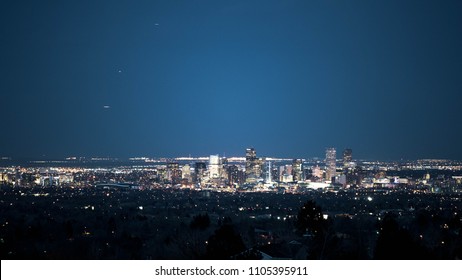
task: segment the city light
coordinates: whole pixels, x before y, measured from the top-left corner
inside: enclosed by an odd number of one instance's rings
[[[436,249],[454,252],[455,241],[440,240],[438,232],[443,232],[449,239],[458,237],[457,219],[462,223],[458,215],[462,198],[462,162],[451,160],[386,161],[363,161],[354,158],[352,149],[345,149],[341,163],[337,169],[336,148],[327,148],[325,161],[315,158],[280,159],[258,156],[256,148],[245,149],[246,157],[222,157],[216,154],[205,157],[152,158],[148,157],[133,157],[128,160],[94,157],[87,161],[83,159],[72,167],[61,165],[60,161],[26,162],[20,166],[5,166],[0,169],[1,205],[5,214],[1,224],[3,244],[11,244],[9,234],[15,234],[18,229],[9,223],[20,213],[32,218],[24,222],[24,231],[33,234],[47,228],[49,232],[62,237],[60,246],[55,247],[44,244],[39,258],[46,258],[62,247],[69,251],[59,254],[79,254],[72,244],[78,242],[100,244],[104,249],[93,249],[85,253],[97,258],[115,258],[131,244],[137,248],[137,258],[166,257],[185,258],[206,257],[207,248],[213,245],[212,236],[227,225],[232,225],[244,240],[246,249],[256,248],[270,256],[267,246],[278,248],[289,258],[309,252],[286,249],[302,245],[315,249],[313,244],[320,233],[328,234],[327,243],[335,236],[344,246],[359,243],[351,228],[361,228],[361,241],[371,245],[382,241],[390,220],[402,225],[427,253]],[[320,224],[307,223],[308,228],[299,228],[303,206],[308,196],[315,201],[306,216]],[[370,259],[380,256],[373,245],[363,250],[361,258]],[[425,232],[417,222],[437,217],[442,221],[425,224],[432,229]],[[191,246],[197,246],[199,255],[187,255]],[[19,247],[11,250],[5,257],[19,255]],[[328,258],[337,258],[332,250]],[[96,160],[100,164],[92,166]]]

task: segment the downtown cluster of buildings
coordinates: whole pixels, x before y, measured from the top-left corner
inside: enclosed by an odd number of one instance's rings
[[[281,159],[258,157],[255,148],[247,148],[245,158],[222,158],[217,155],[210,155],[208,162],[200,161],[195,162],[192,166],[188,164],[181,166],[176,162],[167,164],[165,171],[164,181],[168,183],[186,185],[193,183],[201,187],[226,187],[247,189],[270,190],[279,187],[290,187],[302,185],[309,188],[323,188],[337,185],[343,187],[358,186],[361,182],[360,171],[352,158],[352,149],[345,149],[341,161],[337,160],[335,148],[327,148],[325,160]]]
[[[215,154],[205,158],[185,158],[167,159],[131,158],[129,164],[115,164],[108,158],[94,158],[91,162],[101,163],[94,167],[85,167],[86,163],[80,164],[75,162],[77,158],[70,158],[54,167],[41,166],[37,167],[27,167],[11,166],[0,169],[0,184],[7,184],[15,186],[28,186],[115,187],[148,189],[153,188],[179,188],[252,191],[298,191],[308,189],[317,189],[332,190],[356,188],[411,186],[434,192],[447,189],[456,190],[460,186],[462,177],[440,174],[431,176],[429,171],[423,173],[418,171],[433,170],[456,172],[462,171],[462,165],[458,162],[441,161],[389,162],[354,161],[352,149],[344,149],[339,160],[335,148],[326,148],[325,159],[281,159],[265,157],[258,157],[255,148],[246,148],[245,157],[221,157]],[[407,173],[402,170],[418,172]],[[72,164],[76,167],[65,167]]]
[[[167,163],[165,169],[158,169],[159,175],[165,183],[178,184],[186,185],[191,183],[203,186],[221,187],[228,186],[235,187],[263,185],[269,188],[277,186],[280,183],[293,183],[312,182],[328,184],[336,182],[344,185],[357,183],[357,179],[354,175],[356,165],[352,160],[352,149],[345,149],[342,161],[342,170],[337,172],[337,167],[336,150],[333,148],[327,149],[325,161],[309,162],[302,159],[279,159],[258,157],[255,148],[247,148],[245,158],[227,158],[216,155],[211,155],[207,161],[197,161],[191,164],[187,163],[182,165],[178,162],[173,162]]]

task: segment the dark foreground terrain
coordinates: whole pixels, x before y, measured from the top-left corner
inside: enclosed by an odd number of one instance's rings
[[[15,188],[3,186],[0,195],[0,251],[2,259],[237,259],[411,259],[462,259],[462,193],[438,194],[418,193],[402,190],[354,190],[334,192],[309,192],[301,194],[261,193],[235,193],[182,190],[114,190],[90,188]]]

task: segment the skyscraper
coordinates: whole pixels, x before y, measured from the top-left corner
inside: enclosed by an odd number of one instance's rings
[[[194,182],[199,183],[201,183],[202,179],[203,179],[204,173],[206,170],[206,166],[205,162],[196,162],[195,165],[194,172],[195,170]]]
[[[294,159],[292,165],[292,170],[293,180],[296,181],[301,181],[302,179],[302,160],[300,159]]]
[[[343,151],[343,166],[344,170],[347,170],[349,167],[350,163],[352,160],[352,150],[348,148]]]
[[[271,161],[267,161],[265,175],[265,179],[266,183],[271,183],[272,181],[272,172]]]
[[[255,164],[254,170],[256,178],[262,178],[264,174],[264,168],[266,160],[265,158],[258,158],[256,161],[256,166]]]
[[[182,170],[182,179],[184,179],[188,182],[192,181],[191,180],[191,174],[190,165],[186,164],[182,167],[181,172]]]
[[[176,162],[171,162],[167,164],[167,173],[168,181],[169,179],[172,183],[173,184],[178,184],[181,182],[182,174],[180,167],[179,169],[179,164]]]
[[[314,180],[317,181],[320,179],[322,179],[323,175],[321,168],[317,165],[315,166],[313,166],[311,170],[311,173]]]
[[[335,177],[336,171],[336,149],[334,148],[327,148],[326,151],[326,156],[325,160],[326,168],[326,178],[327,180],[331,180],[334,175]]]
[[[209,160],[209,175],[211,179],[215,179],[220,177],[221,169],[220,159],[218,155],[210,155]]]
[[[236,184],[240,184],[244,183],[245,179],[245,175],[243,171],[239,169],[236,165],[229,165],[228,167],[227,165],[228,181],[230,185],[232,185]]]
[[[249,181],[256,180],[257,176],[255,170],[257,163],[257,161],[256,152],[254,148],[247,148],[246,151],[246,160],[245,169],[246,181]]]

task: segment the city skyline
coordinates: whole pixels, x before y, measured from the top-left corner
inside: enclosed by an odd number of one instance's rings
[[[97,180],[91,174],[84,186],[144,189],[171,186],[176,188],[225,190],[233,192],[240,191],[279,191],[278,187],[282,187],[289,191],[293,188],[297,192],[298,188],[336,190],[361,188],[414,186],[416,182],[410,181],[412,172],[418,181],[428,188],[428,181],[435,172],[443,174],[450,177],[452,187],[456,187],[462,178],[460,174],[462,161],[440,160],[422,160],[401,162],[367,161],[354,159],[353,150],[348,148],[344,150],[341,159],[336,158],[337,148],[325,148],[325,159],[283,159],[258,156],[257,150],[253,148],[246,148],[244,157],[221,157],[217,154],[198,158],[130,158],[129,162],[111,158],[82,158],[72,157],[62,161],[30,161],[31,165],[24,162],[22,166],[6,161],[9,165],[0,168],[0,185],[11,185],[17,187],[52,186],[70,186],[74,183],[74,178],[81,180],[82,173],[102,173],[113,172],[117,174],[129,174],[134,172],[135,176],[128,175],[129,181],[123,179]],[[137,171],[148,172],[143,175]]]
[[[279,159],[261,157],[257,149],[247,147],[244,158],[223,158],[215,154],[201,159],[134,159],[130,162],[74,160],[72,165],[67,161],[40,161],[35,164],[0,166],[1,216],[2,259],[175,259],[250,259],[254,260],[279,259],[291,260],[314,259],[344,259],[353,260],[384,259],[426,259],[433,260],[459,259],[462,255],[462,219],[459,211],[462,199],[462,161],[427,160],[400,162],[367,161],[355,160],[353,149],[345,149],[342,154],[333,147],[325,149],[325,160]],[[335,155],[343,155],[339,161]]]
[[[320,2],[304,1],[202,1],[198,4],[187,1],[89,1],[41,3],[33,1],[3,3],[0,13],[0,35],[5,43],[0,46],[0,81],[2,133],[0,140],[0,157],[50,159],[72,156],[106,156],[124,158],[139,156],[166,157],[220,155],[242,156],[246,148],[254,146],[260,155],[287,158],[324,157],[326,147],[338,147],[337,157],[347,147],[353,150],[356,158],[386,160],[434,158],[462,160],[462,129],[458,114],[462,102],[460,77],[462,73],[461,1],[455,1]]]

